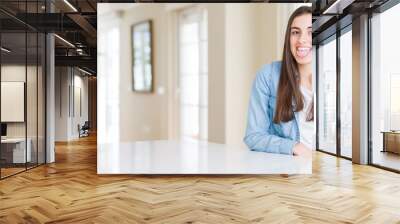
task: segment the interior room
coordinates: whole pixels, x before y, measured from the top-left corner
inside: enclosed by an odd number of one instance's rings
[[[96,42],[85,36],[83,28],[76,24],[64,27],[56,24],[47,24],[43,16],[50,12],[54,15],[65,10],[74,11],[64,3],[48,1],[2,1],[0,15],[2,20],[1,32],[1,137],[2,135],[0,178],[2,179],[46,163],[55,162],[55,155],[54,144],[64,144],[69,141],[73,141],[86,136],[91,132],[95,133],[97,121],[96,116],[96,64],[95,51],[92,46]],[[82,5],[84,10],[92,10],[89,5]],[[47,32],[55,32],[52,37],[47,36]]]
[[[26,27],[21,24],[17,25],[14,31],[4,32],[1,33],[1,89],[1,157],[0,167],[1,178],[15,174],[37,166],[45,162],[45,118],[44,114],[45,108],[45,76],[44,72],[45,60],[45,38],[44,34],[31,27]],[[6,14],[0,13],[3,20],[7,18]]]
[[[399,106],[396,97],[400,88],[396,53],[399,49],[397,42],[400,5],[398,0],[299,0],[233,1],[241,4],[214,3],[114,0],[0,0],[0,114],[1,132],[0,157],[0,223],[323,223],[400,223],[399,136]],[[253,81],[262,65],[281,60],[286,24],[292,12],[305,3],[312,6],[312,53],[316,150],[312,152],[312,174],[298,171],[303,164],[293,156],[250,151],[242,140],[246,130],[249,100]],[[154,169],[158,175],[144,174]],[[251,170],[253,174],[238,172]],[[128,173],[135,168],[139,173]],[[170,163],[180,157],[179,163]],[[273,175],[262,175],[267,171]]]
[[[366,131],[365,138],[370,144],[365,150],[366,154],[360,156],[359,152],[355,152],[352,146],[354,129],[352,116],[360,117],[359,112],[351,110],[358,104],[352,102],[355,98],[355,87],[359,88],[357,82],[363,82],[362,77],[358,78],[353,76],[358,68],[354,67],[354,60],[355,54],[351,52],[357,47],[359,41],[354,38],[354,24],[351,20],[352,13],[355,14],[355,9],[361,9],[365,3],[353,3],[351,8],[342,16],[339,28],[330,30],[321,25],[321,31],[313,31],[318,35],[313,40],[317,50],[315,59],[317,63],[318,91],[317,96],[319,105],[317,109],[319,114],[317,130],[318,150],[353,161],[363,160],[369,164],[394,171],[399,171],[400,158],[398,153],[399,145],[398,131],[399,127],[398,110],[398,101],[395,97],[399,92],[397,75],[399,70],[394,55],[398,47],[394,42],[393,27],[399,16],[399,4],[389,8],[381,6],[380,10],[370,10],[370,43],[366,42],[367,49],[366,53],[370,58],[363,63],[368,65],[367,69],[369,82],[362,83],[361,88],[366,88],[358,100],[364,104],[364,113],[366,126],[361,128]]]
[[[268,64],[281,58],[286,25],[291,13],[302,4],[211,4],[207,5],[175,4],[120,4],[99,4],[98,28],[99,32],[99,99],[98,174],[119,173],[153,173],[149,166],[162,173],[175,173],[170,169],[165,172],[156,165],[170,167],[180,163],[183,169],[175,168],[178,173],[197,173],[190,167],[203,167],[212,164],[212,152],[203,152],[209,156],[204,159],[201,148],[196,152],[181,150],[173,158],[181,156],[183,161],[177,159],[167,164],[165,155],[160,155],[161,162],[152,161],[157,157],[158,148],[150,149],[152,154],[140,148],[134,152],[132,157],[127,155],[133,150],[126,142],[157,140],[203,142],[221,144],[221,147],[229,146],[226,150],[226,156],[234,153],[236,148],[250,151],[243,141],[246,129],[248,108],[251,88],[256,75],[263,65]],[[282,161],[286,160],[292,162],[254,161],[250,163],[269,164],[265,169],[266,174],[275,162],[278,167],[273,172],[287,172],[285,168],[292,170],[297,161],[291,161],[292,157],[282,157]],[[250,167],[235,159],[229,167]],[[132,59],[138,64],[145,60],[149,60],[147,67],[132,66]],[[135,81],[135,74],[141,74],[141,69],[150,71]],[[249,169],[244,170],[234,169],[231,173],[252,173]],[[142,39],[151,43],[136,50]],[[143,158],[143,166],[139,161],[133,162],[128,158]],[[114,163],[107,158],[122,155]],[[146,50],[154,54],[139,56]],[[257,159],[264,154],[253,152]],[[207,168],[205,173],[212,173],[213,168]],[[311,173],[311,163],[308,163],[308,172]],[[276,16],[271,19],[266,18],[272,14]],[[169,147],[161,143],[160,148]],[[229,158],[222,158],[229,163]],[[256,173],[263,172],[257,168]],[[220,21],[222,15],[226,18]],[[189,171],[184,170],[188,165]],[[299,166],[299,170],[306,170]],[[136,164],[133,168],[130,163]],[[230,172],[226,170],[217,172]]]

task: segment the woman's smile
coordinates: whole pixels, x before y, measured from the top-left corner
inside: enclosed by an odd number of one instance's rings
[[[297,47],[296,49],[296,53],[297,57],[303,58],[309,55],[312,49],[311,47]]]

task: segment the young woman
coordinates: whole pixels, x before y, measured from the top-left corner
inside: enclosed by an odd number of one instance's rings
[[[314,123],[314,105],[312,83],[312,14],[311,7],[303,6],[294,11],[289,19],[286,31],[283,53],[283,58],[281,62],[274,62],[263,67],[258,73],[253,84],[248,114],[248,120],[246,134],[244,141],[251,150],[276,153],[305,156],[311,156],[311,151],[315,148],[314,144],[315,140]]]

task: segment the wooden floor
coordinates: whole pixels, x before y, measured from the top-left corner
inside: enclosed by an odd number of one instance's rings
[[[277,175],[203,176],[97,176],[96,171],[96,139],[92,137],[66,144],[56,144],[56,163],[39,167],[0,181],[0,223],[178,223],[349,223],[400,223],[400,175],[369,166],[353,165],[348,161],[318,152],[314,156],[313,175],[296,175],[287,177]]]
[[[21,172],[26,170],[25,167],[23,168],[1,168],[1,176],[2,178],[5,177]]]
[[[18,167],[5,167],[7,168],[2,167],[1,170],[1,178],[5,178],[9,176],[14,175],[21,172],[25,171],[27,169],[32,169],[36,167],[38,165],[30,163],[32,164],[27,163],[27,167],[25,167],[25,164],[18,164]]]
[[[398,154],[390,152],[383,152],[376,150],[373,155],[373,160],[374,164],[380,165],[382,166],[391,168],[396,170],[400,170],[400,154]]]

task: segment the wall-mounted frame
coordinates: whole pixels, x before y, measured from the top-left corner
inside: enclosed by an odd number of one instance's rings
[[[153,45],[152,20],[147,20],[142,22],[135,24],[131,26],[132,61],[132,88],[134,92],[152,93],[154,88],[153,59]]]
[[[25,91],[26,89],[25,82],[17,81],[5,82],[7,81],[1,81],[1,108],[3,108],[1,111],[1,122],[25,122],[24,110],[25,104]]]

